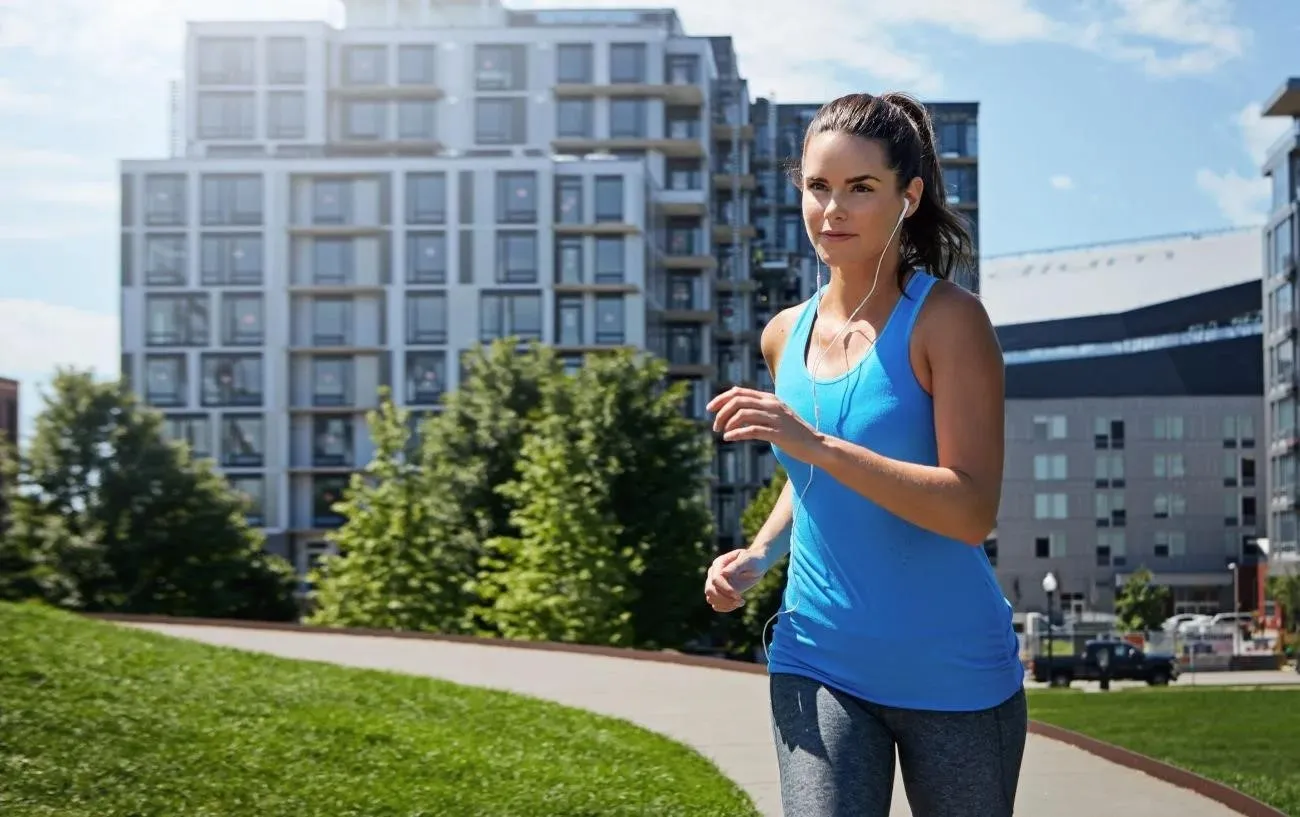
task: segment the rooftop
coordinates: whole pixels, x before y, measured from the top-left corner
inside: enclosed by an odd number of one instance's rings
[[[1261,279],[1263,270],[1263,239],[1258,228],[1236,228],[1229,230],[1156,237],[1109,243],[981,258],[981,297],[994,325],[999,326],[1118,313]]]
[[[1267,101],[1263,107],[1263,116],[1279,116],[1300,117],[1300,77],[1290,77],[1280,87]]]

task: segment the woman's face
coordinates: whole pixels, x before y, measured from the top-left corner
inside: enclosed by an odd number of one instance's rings
[[[802,210],[806,230],[815,249],[828,266],[841,267],[875,263],[885,249],[905,204],[895,173],[889,167],[882,143],[839,132],[822,132],[810,138],[804,153],[802,168]]]

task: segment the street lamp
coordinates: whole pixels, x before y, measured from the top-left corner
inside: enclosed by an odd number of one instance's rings
[[[1239,652],[1239,638],[1241,629],[1239,621],[1239,609],[1240,605],[1239,588],[1239,567],[1238,562],[1234,561],[1227,564],[1233,575],[1233,604],[1234,616],[1232,624],[1233,640],[1233,656],[1235,657]]]
[[[1053,623],[1052,619],[1053,607],[1053,598],[1058,586],[1057,580],[1053,572],[1049,571],[1044,577],[1042,581],[1042,586],[1047,598],[1048,655],[1050,657],[1054,655],[1053,648]]]

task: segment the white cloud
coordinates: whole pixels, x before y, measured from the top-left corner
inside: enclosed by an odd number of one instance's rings
[[[1243,151],[1249,159],[1251,175],[1243,176],[1235,170],[1220,172],[1205,168],[1198,169],[1196,176],[1197,187],[1214,198],[1221,213],[1234,225],[1243,226],[1258,225],[1266,219],[1266,211],[1270,198],[1270,185],[1268,179],[1259,174],[1259,169],[1267,157],[1268,149],[1290,125],[1290,119],[1263,117],[1261,104],[1252,101],[1230,119],[1236,127],[1242,140]]]
[[[45,113],[54,110],[54,99],[46,94],[36,93],[18,88],[11,80],[0,77],[0,113],[9,114],[34,114]],[[3,26],[4,18],[0,15],[0,49],[3,49]]]
[[[1213,197],[1222,215],[1235,226],[1257,226],[1265,220],[1264,209],[1269,198],[1270,192],[1268,181],[1260,177],[1243,177],[1234,170],[1226,173],[1219,173],[1203,168],[1196,173],[1196,183],[1200,189]]]
[[[85,157],[72,153],[51,150],[43,148],[28,148],[0,143],[0,171],[30,171],[36,169],[56,169],[60,170],[84,168],[90,163]]]
[[[22,380],[45,380],[61,365],[73,365],[83,368],[92,368],[101,375],[115,375],[120,367],[119,353],[118,318],[114,315],[100,313],[28,299],[0,299],[0,374]]]
[[[1241,55],[1249,39],[1248,31],[1232,24],[1232,7],[1228,0],[1114,0],[1121,12],[1113,26],[1118,35],[1131,35],[1140,40],[1155,40],[1167,46],[1181,47],[1186,49],[1170,56],[1160,56],[1154,47],[1117,41],[1112,54],[1120,58],[1139,62],[1149,74],[1157,76],[1172,76],[1209,73],[1228,61]]]
[[[1075,186],[1074,180],[1068,175],[1061,174],[1051,176],[1049,180],[1050,185],[1056,190],[1067,191],[1073,190]]]

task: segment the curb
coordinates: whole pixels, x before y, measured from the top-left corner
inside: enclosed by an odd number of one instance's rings
[[[528,650],[579,654],[691,666],[760,675],[768,674],[765,666],[734,660],[674,652],[551,642],[534,642],[432,633],[361,628],[331,628],[292,623],[111,613],[82,613],[85,618],[113,622],[217,627],[321,635],[345,635],[445,642]],[[1283,812],[1224,784],[1155,759],[1058,726],[1032,720],[1028,723],[1030,733],[1066,744],[1121,766],[1149,775],[1174,786],[1192,791],[1247,817],[1290,817]]]

